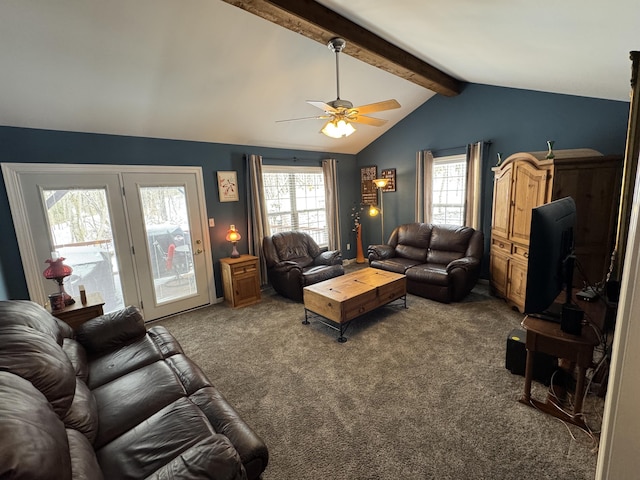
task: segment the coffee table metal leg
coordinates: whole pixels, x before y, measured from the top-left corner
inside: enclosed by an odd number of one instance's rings
[[[347,338],[343,335],[346,330],[346,328],[344,328],[343,323],[340,323],[340,335],[337,340],[340,343],[345,343],[347,340]],[[348,324],[351,322],[348,322],[347,325],[348,327]]]
[[[311,324],[310,323],[308,319],[308,311],[305,307],[304,312],[305,310],[305,318],[302,322],[302,324],[307,325]]]

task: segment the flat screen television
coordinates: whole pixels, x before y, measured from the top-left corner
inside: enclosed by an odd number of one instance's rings
[[[570,305],[574,260],[574,232],[576,221],[576,206],[572,197],[566,197],[532,209],[525,303],[524,308],[524,313],[533,314],[549,320],[561,322],[564,310],[562,306],[554,303],[560,294],[565,290],[564,305]]]

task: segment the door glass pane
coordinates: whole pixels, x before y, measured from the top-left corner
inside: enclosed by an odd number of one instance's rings
[[[117,310],[124,307],[121,282],[119,276],[117,254],[114,247],[110,216],[105,188],[93,189],[44,190],[42,194],[54,249],[65,259],[64,263],[72,267],[73,273],[64,280],[65,291],[75,298],[79,296],[78,286],[83,285],[88,293],[100,292],[105,302],[104,309],[105,313]]]
[[[186,194],[184,186],[152,186],[139,189],[149,257],[153,278],[155,297],[157,304],[174,300],[196,294],[197,290],[194,273]]]

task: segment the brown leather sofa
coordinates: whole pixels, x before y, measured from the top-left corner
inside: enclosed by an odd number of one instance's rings
[[[424,223],[409,223],[397,227],[392,233],[387,244],[381,245],[369,245],[368,250],[368,259],[371,267],[404,274],[407,278],[407,292],[445,303],[462,300],[476,284],[479,277],[484,247],[484,238],[482,232],[469,227],[430,224]]]
[[[269,281],[278,293],[295,301],[303,301],[303,287],[344,274],[341,252],[337,250],[328,251],[320,248],[310,235],[297,231],[277,233],[263,239],[263,248]]]
[[[57,480],[76,479],[96,480],[147,479],[257,479],[268,464],[268,452],[264,443],[239,416],[198,367],[183,352],[177,341],[164,327],[158,326],[146,330],[141,314],[134,306],[90,320],[74,331],[37,304],[26,301],[1,301],[0,309],[0,478]]]

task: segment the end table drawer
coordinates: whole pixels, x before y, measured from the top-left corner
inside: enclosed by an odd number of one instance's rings
[[[232,275],[241,275],[247,273],[252,273],[257,272],[257,262],[255,261],[234,265],[231,267],[231,271]]]

